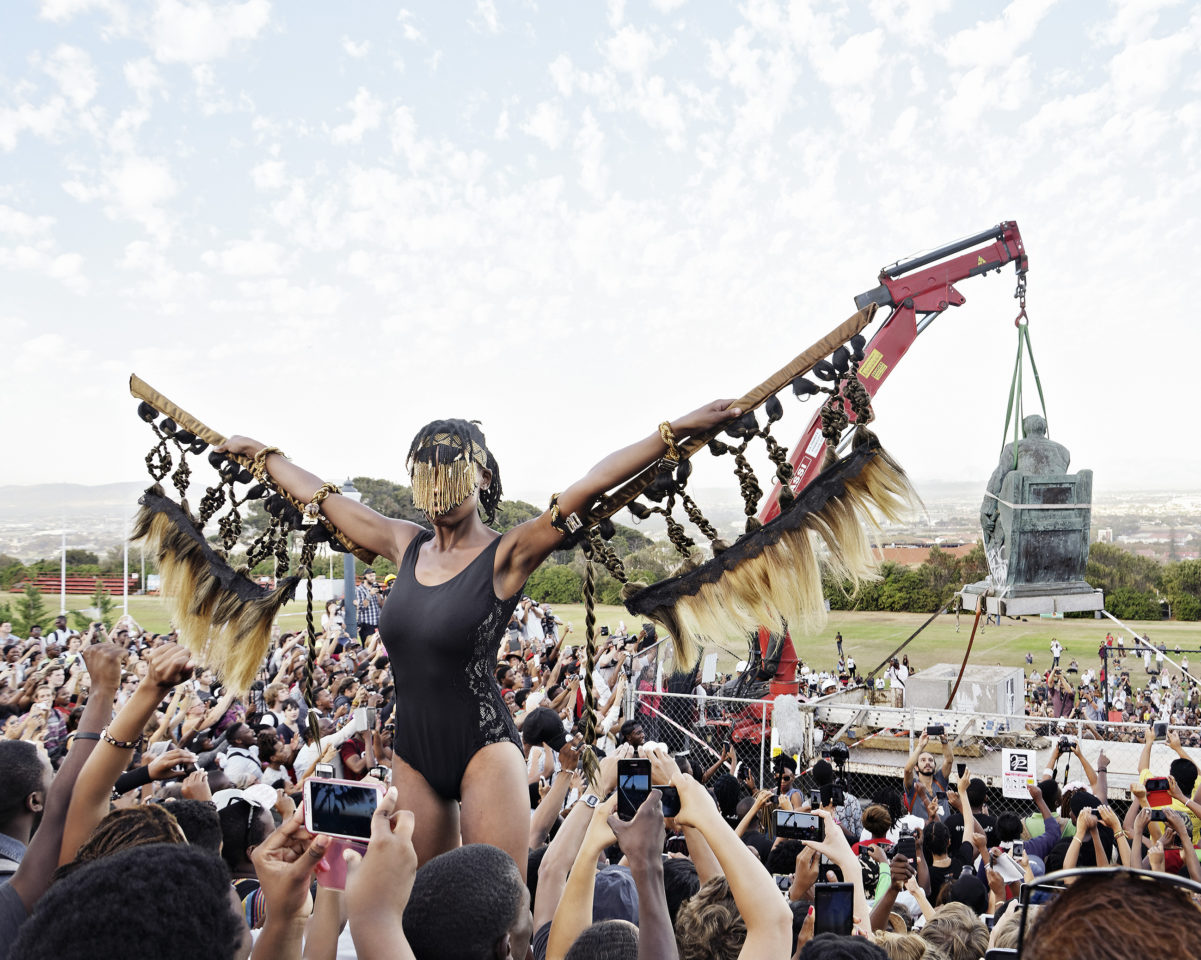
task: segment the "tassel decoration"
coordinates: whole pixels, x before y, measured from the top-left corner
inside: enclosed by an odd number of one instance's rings
[[[835,576],[857,585],[878,578],[875,558],[864,524],[880,529],[874,512],[897,522],[921,503],[902,468],[885,452],[871,433],[857,430],[853,452],[824,471],[775,520],[742,537],[697,568],[634,593],[624,601],[630,613],[648,617],[663,628],[675,642],[677,662],[692,663],[706,638],[717,641],[744,636],[762,626],[786,622],[794,636],[819,629],[826,619],[817,544],[825,544],[824,560]]]
[[[216,671],[231,688],[242,693],[248,690],[270,647],[272,626],[280,608],[293,597],[299,580],[296,576],[279,579],[274,590],[265,589],[234,569],[206,542],[197,522],[186,510],[166,497],[157,483],[138,500],[142,506],[134,520],[131,542],[140,542],[158,559],[162,590],[181,643]]]

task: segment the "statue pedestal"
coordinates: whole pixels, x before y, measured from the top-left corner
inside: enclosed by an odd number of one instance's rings
[[[1083,579],[1087,562],[1091,514],[1092,471],[1084,470],[1074,474],[1051,475],[1029,474],[1013,469],[1005,475],[998,501],[995,534],[985,545],[991,574],[987,580],[966,586],[959,594],[965,608],[975,609],[979,596],[984,595],[986,612],[993,615],[1020,616],[1103,610],[1103,593],[1089,586]]]

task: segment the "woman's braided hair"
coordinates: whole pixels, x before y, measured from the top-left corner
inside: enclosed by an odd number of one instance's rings
[[[494,456],[487,446],[486,440],[478,422],[459,419],[434,420],[420,429],[411,444],[407,458],[409,462],[413,460],[421,447],[432,441],[437,434],[447,434],[457,439],[468,457],[472,442],[484,450],[486,458],[486,469],[493,475],[489,487],[478,489],[478,501],[484,522],[490,524],[495,523],[496,511],[503,493],[499,468]]]

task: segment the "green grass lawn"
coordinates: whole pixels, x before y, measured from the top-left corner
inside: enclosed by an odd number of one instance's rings
[[[1082,669],[1096,665],[1096,649],[1109,629],[1117,636],[1117,626],[1107,619],[1029,620],[1004,620],[1001,626],[984,626],[981,620],[970,662],[980,665],[1022,665],[1027,651],[1033,652],[1036,666],[1043,670],[1050,666],[1049,642],[1055,636],[1064,646],[1063,664],[1076,657]],[[835,631],[843,633],[845,651],[854,657],[862,673],[872,669],[926,620],[925,614],[833,612],[822,634],[793,638],[800,657],[816,669],[832,667],[836,658]],[[942,662],[961,662],[971,630],[973,616],[964,613],[957,627],[955,615],[940,615],[906,650],[913,665],[919,668]],[[1170,655],[1174,647],[1201,649],[1201,623],[1160,621],[1130,623],[1131,627],[1149,635],[1153,642],[1166,641]],[[170,623],[165,599],[159,597],[130,596],[129,612],[144,629],[165,633]],[[640,621],[619,606],[599,605],[596,610],[597,626],[607,625],[613,631],[623,619],[631,632],[637,629]],[[573,626],[571,639],[579,644],[584,638],[584,607],[579,604],[554,605],[554,614]],[[281,627],[286,631],[304,628],[304,602],[291,602],[282,610]],[[727,672],[745,651],[745,644],[735,637],[718,650],[720,669]],[[81,610],[90,605],[90,597],[67,595],[67,609]],[[45,595],[48,629],[58,609],[58,595]],[[20,595],[0,592],[0,603],[17,601]],[[122,597],[114,597],[118,615],[122,608]],[[1201,662],[1201,654],[1189,657],[1195,665]],[[1127,650],[1133,645],[1127,635]]]

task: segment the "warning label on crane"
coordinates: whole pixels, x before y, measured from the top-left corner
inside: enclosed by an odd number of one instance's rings
[[[860,366],[860,374],[865,377],[872,376],[874,371],[878,379],[880,374],[875,368],[882,359],[882,353],[877,349],[873,349]]]

